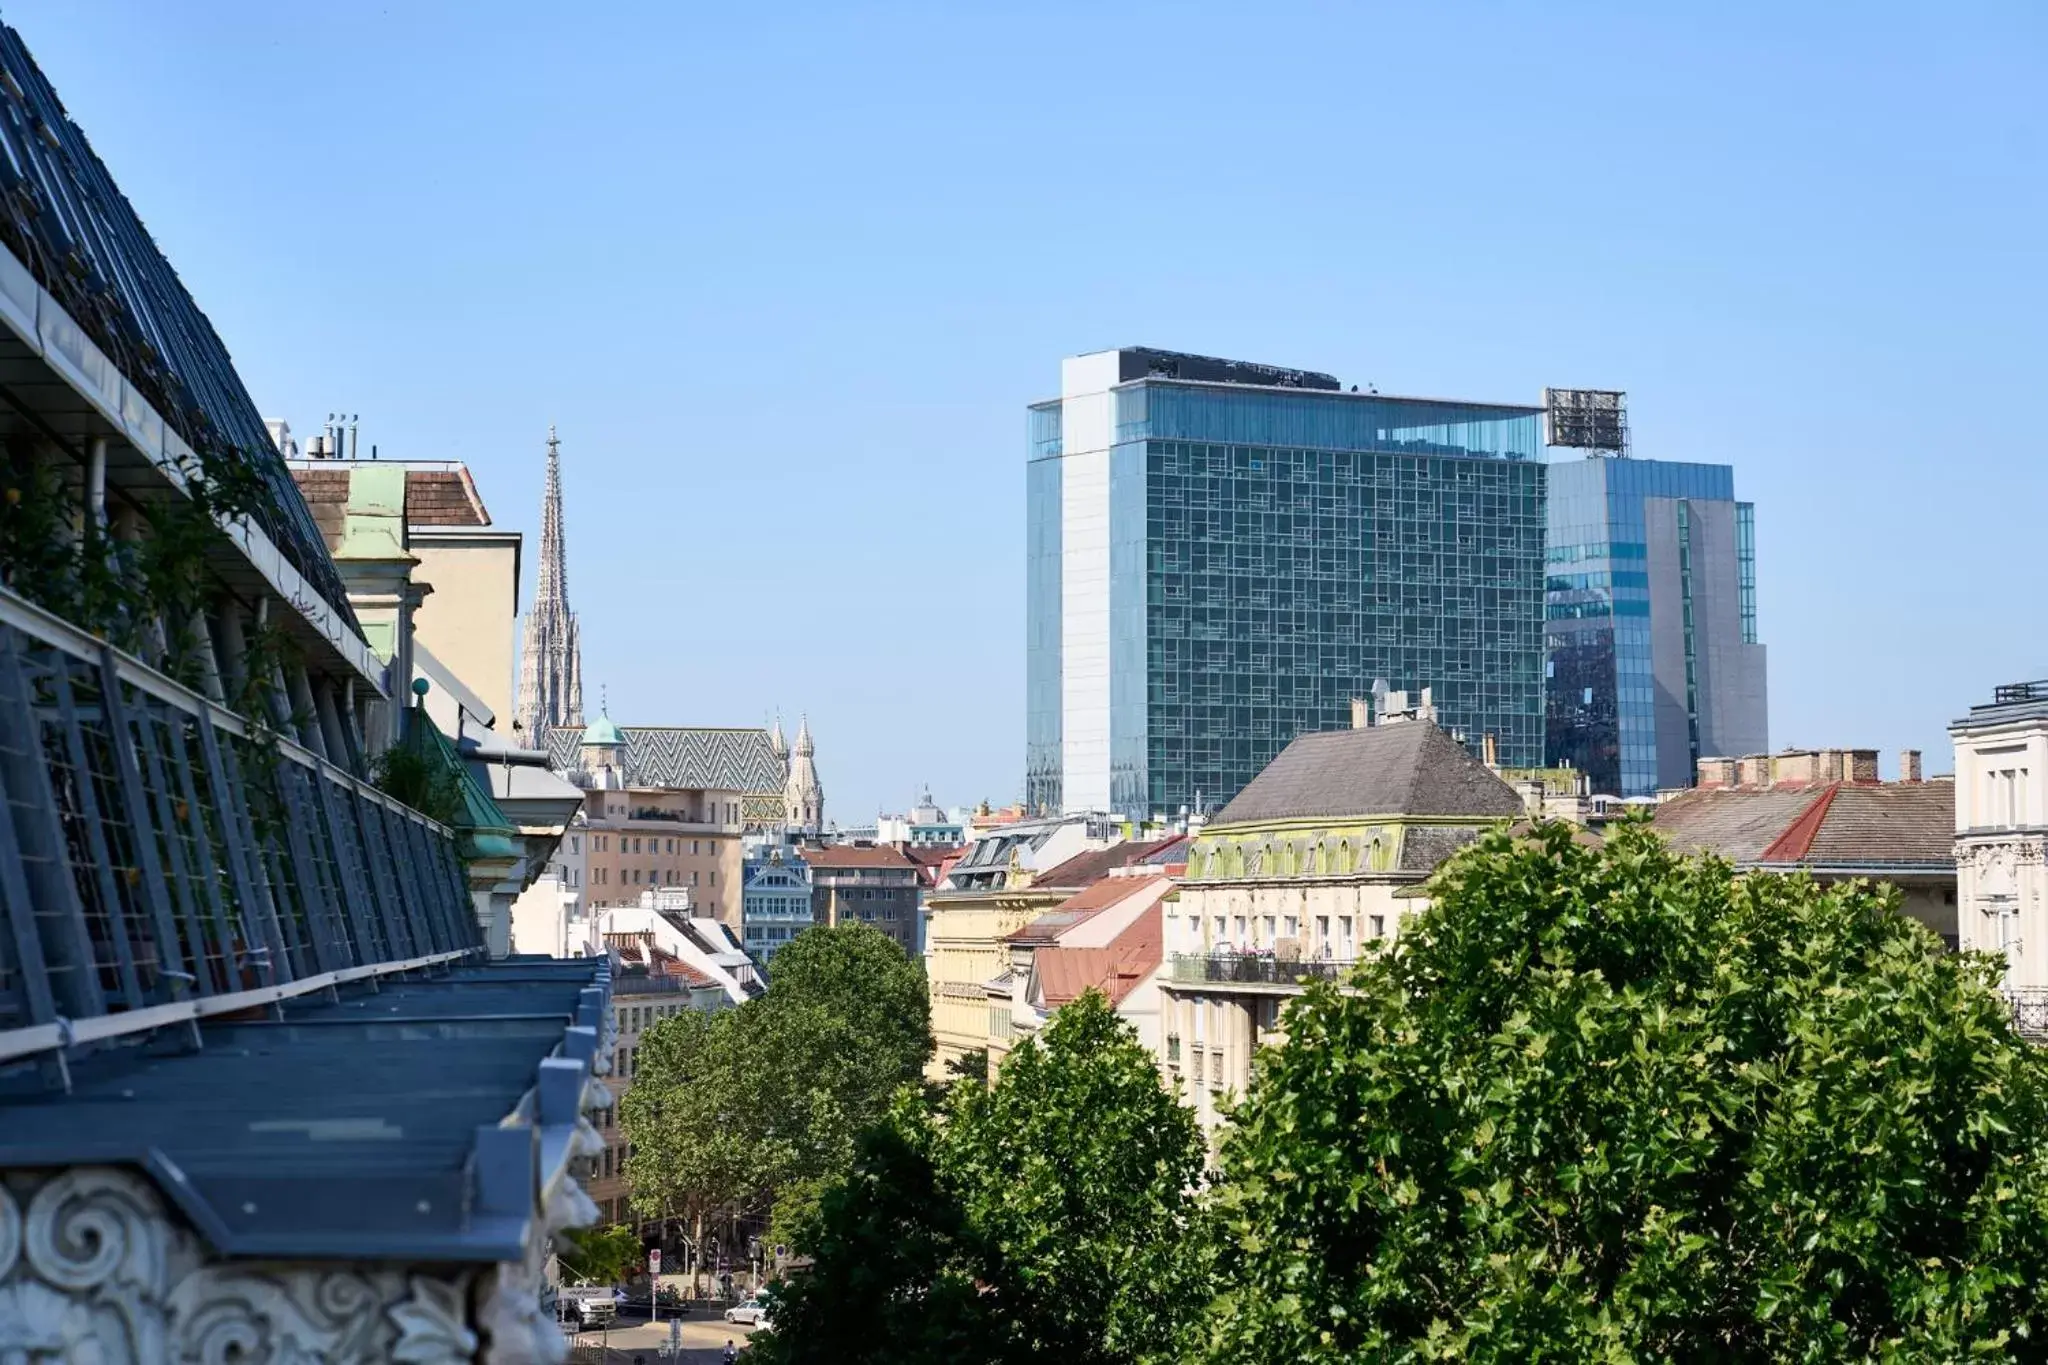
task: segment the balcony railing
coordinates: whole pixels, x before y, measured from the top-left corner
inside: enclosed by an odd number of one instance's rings
[[[1284,960],[1261,954],[1216,953],[1212,954],[1177,954],[1172,957],[1170,979],[1182,983],[1221,983],[1288,986],[1307,980],[1336,980],[1348,973],[1356,964],[1355,960],[1312,959]]]
[[[65,1055],[114,1036],[180,1027],[194,1044],[200,1018],[263,1007],[353,980],[433,966],[480,951],[479,933],[449,830],[288,740],[259,733],[240,717],[0,589],[0,1061],[41,1055],[47,1082],[66,1085]]]
[[[2014,1028],[2017,1033],[2036,1042],[2048,1042],[2048,989],[2037,988],[2007,989],[2004,993],[2011,1011]]]

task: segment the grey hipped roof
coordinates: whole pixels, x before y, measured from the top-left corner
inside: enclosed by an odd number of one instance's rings
[[[1298,737],[1225,807],[1214,823],[1225,825],[1300,819],[1387,816],[1496,819],[1523,815],[1522,799],[1466,749],[1433,723],[1415,721],[1357,729],[1309,733]]]
[[[761,728],[709,728],[619,726],[625,739],[624,780],[628,787],[726,790],[748,793],[781,793],[785,782],[784,767],[773,751],[767,731]],[[557,727],[546,732],[546,748],[555,767],[568,772],[580,766],[582,727]]]

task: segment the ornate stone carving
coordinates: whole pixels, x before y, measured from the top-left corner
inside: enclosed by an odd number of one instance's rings
[[[599,1219],[599,1209],[574,1181],[565,1178],[556,1182],[545,1200],[545,1235],[532,1241],[524,1262],[500,1265],[481,1292],[477,1316],[489,1343],[488,1360],[556,1365],[567,1357],[568,1344],[559,1327],[541,1307],[541,1292],[555,1236],[571,1228],[589,1226]]]
[[[467,1325],[468,1273],[421,1273],[399,1268],[210,1260],[201,1242],[163,1203],[148,1180],[122,1169],[79,1166],[53,1176],[16,1172],[0,1185],[0,1360],[9,1365],[362,1365],[455,1365],[476,1360],[477,1336]]]

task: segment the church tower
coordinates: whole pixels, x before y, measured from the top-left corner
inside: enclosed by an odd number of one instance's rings
[[[784,795],[787,828],[791,834],[821,834],[823,830],[823,794],[814,763],[814,747],[806,715],[802,720],[790,755]]]
[[[580,642],[577,619],[568,607],[558,439],[551,424],[548,443],[537,590],[525,623],[517,717],[525,746],[544,749],[547,729],[582,725],[580,661]]]

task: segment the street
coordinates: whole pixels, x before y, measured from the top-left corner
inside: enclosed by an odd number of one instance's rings
[[[671,1341],[671,1322],[627,1321],[605,1333],[591,1331],[573,1338],[572,1360],[580,1365],[660,1365],[671,1358],[658,1353]],[[682,1353],[674,1359],[686,1365],[710,1365],[721,1360],[726,1341],[737,1343],[743,1354],[753,1328],[726,1323],[718,1318],[685,1318],[681,1330]]]

